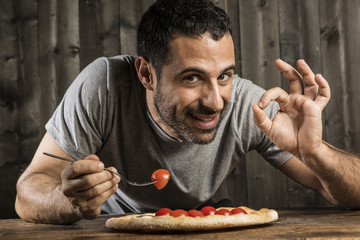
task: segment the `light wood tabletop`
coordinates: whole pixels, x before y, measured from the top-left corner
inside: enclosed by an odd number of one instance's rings
[[[149,239],[194,239],[192,240],[204,239],[208,240],[215,239],[304,239],[310,238],[313,239],[350,239],[360,238],[360,211],[348,211],[337,209],[290,209],[288,210],[278,210],[279,216],[279,220],[273,223],[259,226],[229,229],[217,231],[177,232],[158,232],[154,233],[124,232],[119,232],[105,227],[105,221],[115,215],[102,215],[94,220],[82,220],[76,223],[69,225],[58,225],[36,224],[25,222],[19,219],[12,219],[0,220],[0,239],[101,239]]]

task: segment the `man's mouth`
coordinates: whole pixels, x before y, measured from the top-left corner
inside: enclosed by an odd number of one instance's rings
[[[219,115],[218,113],[216,114],[207,115],[205,114],[190,114],[193,120],[193,122],[196,126],[197,128],[202,129],[211,129],[216,128],[219,119]]]

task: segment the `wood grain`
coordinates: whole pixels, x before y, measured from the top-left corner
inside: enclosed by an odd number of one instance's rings
[[[26,0],[0,1],[0,204],[5,210],[0,210],[0,218],[16,217],[13,205],[15,197],[15,183],[20,173],[29,163],[45,131],[44,126],[63,96],[66,90],[80,71],[97,57],[124,54],[136,55],[136,29],[142,14],[156,0],[83,0],[67,1],[45,0],[30,1]],[[229,15],[232,22],[235,47],[236,72],[245,78],[249,78],[266,89],[277,86],[287,89],[287,80],[274,68],[273,61],[281,57],[293,65],[298,58],[304,58],[316,72],[321,72],[328,81],[332,89],[332,98],[324,112],[324,139],[336,146],[356,153],[360,153],[360,114],[358,110],[360,84],[358,80],[360,73],[360,27],[360,0],[296,0],[292,1],[278,0],[213,0],[214,3],[224,9]],[[249,153],[247,161],[243,160],[219,189],[216,199],[229,198],[237,205],[248,205],[254,208],[263,206],[274,207],[311,207],[330,206],[318,195],[289,180],[278,171],[274,169],[255,153]]]
[[[279,220],[274,223],[260,226],[236,228],[218,231],[175,232],[160,232],[148,234],[143,233],[114,231],[105,227],[105,222],[110,216],[104,215],[94,220],[83,220],[77,223],[70,225],[52,225],[27,223],[18,219],[0,220],[0,236],[5,239],[47,239],[51,238],[62,239],[80,239],[84,238],[99,239],[141,239],[191,239],[195,240],[224,239],[301,239],[354,239],[360,237],[360,211],[326,210],[279,210]]]

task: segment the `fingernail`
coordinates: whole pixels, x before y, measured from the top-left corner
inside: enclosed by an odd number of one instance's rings
[[[103,163],[99,163],[98,166],[99,169],[104,169],[104,164]]]
[[[263,103],[260,101],[258,104],[258,105],[261,109],[263,107]]]

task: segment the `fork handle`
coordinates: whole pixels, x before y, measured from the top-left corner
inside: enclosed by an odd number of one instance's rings
[[[67,161],[71,162],[75,162],[78,160],[75,160],[59,156],[48,153],[47,152],[43,152],[43,154],[51,157]]]

